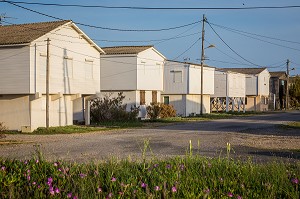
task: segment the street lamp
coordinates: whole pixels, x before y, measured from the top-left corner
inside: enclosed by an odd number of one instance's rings
[[[202,42],[202,47],[201,62],[201,93],[200,108],[200,115],[203,115],[203,67],[205,58],[204,51],[205,49],[209,48],[213,48],[216,46],[212,44],[211,44],[208,46],[204,48],[204,42]]]

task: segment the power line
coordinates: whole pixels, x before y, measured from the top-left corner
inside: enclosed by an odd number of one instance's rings
[[[116,28],[104,27],[87,24],[82,23],[73,21],[76,23],[76,24],[92,28],[114,31],[131,32],[152,32],[165,31],[177,29],[193,25],[201,22],[202,21],[198,21],[191,23],[174,27],[165,28],[157,29],[122,29]],[[34,10],[21,6],[9,1],[2,0],[2,2],[6,2],[10,4],[28,11],[44,16],[57,20],[64,20],[64,19],[47,14]]]
[[[260,41],[274,45],[281,47],[282,47],[298,51],[300,51],[300,49],[297,49],[292,47],[286,46],[279,44],[268,41],[261,39],[248,35],[246,35],[250,33],[245,34],[241,32],[243,31],[238,31],[226,29],[227,30],[234,33],[245,36],[246,37],[247,37]],[[277,39],[277,40],[284,41],[284,40]],[[295,43],[299,43],[297,42],[292,42]],[[286,39],[285,41],[287,42]],[[268,38],[267,36],[266,38]],[[289,42],[291,42],[290,40]]]
[[[173,60],[175,60],[179,57],[184,54],[194,46],[202,37],[199,38],[189,47],[183,52],[179,55],[174,58]]]
[[[296,8],[300,8],[300,6],[298,5],[277,6],[263,6],[243,7],[147,7],[127,6],[112,6],[94,5],[90,5],[72,4],[68,4],[48,3],[26,2],[20,1],[8,1],[2,0],[2,2],[6,2],[20,4],[35,5],[48,6],[69,7],[91,8],[95,8],[116,9],[123,9],[144,10],[244,10],[265,9],[281,9]]]
[[[292,43],[296,44],[300,44],[300,42],[287,40],[273,37],[263,35],[254,33],[252,33],[244,31],[231,28],[216,24],[212,23],[210,23],[210,24],[226,30],[234,32],[235,30],[235,32],[239,32],[251,35],[253,35],[266,38],[274,40],[276,40],[284,42]]]
[[[243,57],[228,45],[220,36],[214,29],[210,24],[208,21],[206,21],[213,31],[225,45],[233,52],[242,59],[251,64],[255,66],[261,66],[259,65],[254,63],[248,60]]]

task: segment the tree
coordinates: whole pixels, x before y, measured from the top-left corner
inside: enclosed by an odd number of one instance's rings
[[[296,76],[293,80],[290,86],[289,93],[290,99],[290,103],[291,107],[296,108],[300,107],[300,76]]]

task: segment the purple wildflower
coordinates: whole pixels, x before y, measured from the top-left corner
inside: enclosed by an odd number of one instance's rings
[[[36,163],[39,163],[39,160],[37,158]]]
[[[31,177],[30,178],[30,174],[27,175],[27,180],[30,181]]]
[[[54,192],[55,190],[55,193],[60,193],[60,190],[57,188],[55,188]]]
[[[111,179],[112,182],[115,182],[116,180],[115,176],[114,178],[113,176]]]
[[[159,166],[159,164],[154,164],[153,167],[155,168]]]
[[[180,166],[180,170],[183,171],[185,167],[184,164],[181,164]]]
[[[166,166],[167,169],[170,169],[171,167],[170,163],[169,165],[168,163]]]
[[[73,199],[78,199],[78,197],[76,196],[74,196]]]
[[[101,193],[102,192],[102,188],[100,187],[98,187],[97,190],[98,193]]]
[[[204,192],[205,193],[207,194],[210,193],[210,189],[205,189]]]
[[[28,161],[26,160],[25,159],[24,164],[28,164]]]
[[[241,199],[243,198],[239,195],[238,194],[237,199]]]
[[[171,190],[173,193],[177,192],[177,189],[174,185]]]
[[[142,184],[141,182],[141,187],[144,188],[146,188],[148,185],[147,184],[143,182]]]
[[[52,195],[56,194],[55,193],[52,186],[50,186],[49,189],[50,194]]]
[[[113,194],[110,192],[106,197],[106,199],[111,198],[112,198]]]
[[[84,178],[88,175],[81,173],[79,174],[80,178]]]
[[[122,195],[125,194],[121,191],[119,191],[119,195]]]
[[[232,196],[233,198],[233,193],[229,192],[228,192],[227,196],[231,198]]]
[[[292,183],[297,184],[299,183],[299,180],[297,178],[293,178],[291,181]]]
[[[41,188],[41,186],[39,185],[36,187]]]
[[[72,197],[72,193],[68,193],[67,196],[67,198],[71,198]]]
[[[51,177],[49,178],[48,179],[47,184],[50,186],[51,185],[53,181],[52,177]]]
[[[2,166],[1,169],[3,171],[7,168],[4,166]]]
[[[56,167],[60,164],[58,162],[54,162],[53,166],[54,165]]]
[[[159,186],[155,186],[154,189],[155,191],[159,191],[160,189],[160,187]]]
[[[36,185],[36,182],[31,183],[34,185]]]

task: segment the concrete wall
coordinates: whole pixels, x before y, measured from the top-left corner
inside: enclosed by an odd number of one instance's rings
[[[30,60],[29,62],[30,56],[30,48],[27,46],[21,46],[17,47],[0,47],[0,94],[28,94],[30,91]]]

